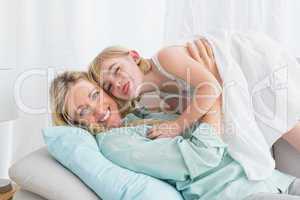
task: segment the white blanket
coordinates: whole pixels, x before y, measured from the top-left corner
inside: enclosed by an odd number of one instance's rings
[[[249,32],[245,33],[222,31],[215,31],[208,34],[200,34],[209,40],[212,46],[220,75],[223,80],[223,108],[225,133],[223,136],[224,141],[229,145],[229,152],[233,158],[239,162],[243,167],[249,179],[256,180],[260,180],[270,176],[275,165],[274,161],[270,153],[270,147],[279,137],[294,126],[300,116],[300,88],[300,67],[295,58],[291,56],[277,43],[261,33]]]

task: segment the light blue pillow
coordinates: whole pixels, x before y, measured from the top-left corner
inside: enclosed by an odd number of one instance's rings
[[[100,197],[104,199],[115,200],[182,200],[181,194],[170,185],[162,181],[146,175],[137,173],[120,167],[107,160],[99,151],[95,138],[86,131],[80,128],[63,126],[45,128],[43,131],[44,139],[48,147],[49,153],[67,168],[79,177],[86,184]]]

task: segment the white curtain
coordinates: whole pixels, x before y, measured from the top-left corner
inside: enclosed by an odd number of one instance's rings
[[[165,35],[165,42],[173,41],[189,34],[201,34],[201,32],[213,29],[246,30],[254,30],[264,32],[287,47],[295,56],[300,56],[300,28],[299,24],[300,14],[300,0],[184,0],[167,0],[166,8]]]
[[[263,31],[280,41],[296,54],[300,54],[299,36],[300,32],[300,27],[297,23],[299,18],[300,2],[296,0],[151,0],[129,0],[125,1],[119,0],[0,0],[0,66],[14,66],[16,70],[15,77],[6,77],[15,80],[16,89],[15,94],[19,115],[18,119],[14,122],[13,160],[16,160],[43,145],[41,129],[49,125],[49,119],[47,110],[48,100],[48,83],[58,70],[69,68],[74,69],[84,69],[94,56],[103,48],[109,45],[120,44],[138,50],[145,56],[151,56],[165,42],[193,33],[199,33],[208,29],[215,28],[238,29],[242,30],[253,29]]]
[[[32,151],[44,145],[41,129],[49,125],[48,104],[48,90],[49,84],[54,74],[63,69],[87,69],[87,65],[96,54],[106,46],[119,44],[140,51],[143,56],[150,56],[160,47],[163,37],[165,1],[157,0],[150,1],[146,0],[129,0],[125,1],[119,0],[0,0],[0,66],[11,66],[15,67],[16,72],[14,77],[6,77],[15,81],[15,98],[19,116],[14,123],[13,144],[13,161],[17,160]]]

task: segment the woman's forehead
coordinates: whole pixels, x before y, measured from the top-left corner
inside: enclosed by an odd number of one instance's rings
[[[106,69],[110,68],[113,64],[116,64],[121,63],[125,61],[127,57],[125,56],[116,56],[118,57],[108,58],[106,59],[101,62],[101,68],[104,69],[104,68]]]
[[[75,109],[80,105],[85,103],[89,99],[89,95],[96,89],[101,92],[101,99],[105,101],[110,100],[112,100],[110,96],[107,94],[105,92],[102,88],[87,80],[81,80],[71,87],[66,97],[66,102],[67,104],[68,102],[70,111]]]
[[[95,89],[96,87],[96,85],[89,81],[85,80],[81,80],[79,81],[73,85],[74,86],[70,88],[70,94],[74,95],[76,96],[74,97],[79,96],[86,94],[89,94],[90,91]]]

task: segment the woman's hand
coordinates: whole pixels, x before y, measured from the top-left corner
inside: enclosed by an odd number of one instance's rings
[[[193,59],[202,64],[213,74],[218,81],[220,85],[222,85],[222,81],[218,72],[214,56],[213,51],[209,43],[206,39],[202,38],[195,40],[192,42],[187,42],[186,46],[189,54]]]
[[[148,132],[147,135],[147,137],[151,139],[164,138],[171,138],[181,135],[182,131],[183,131],[179,123],[175,120],[174,121],[170,121],[161,123],[153,126]]]
[[[189,53],[191,57],[202,64],[203,64],[210,70],[215,64],[215,62],[213,52],[209,44],[205,39],[201,38],[196,40],[195,40],[192,42],[187,42],[187,48]]]

